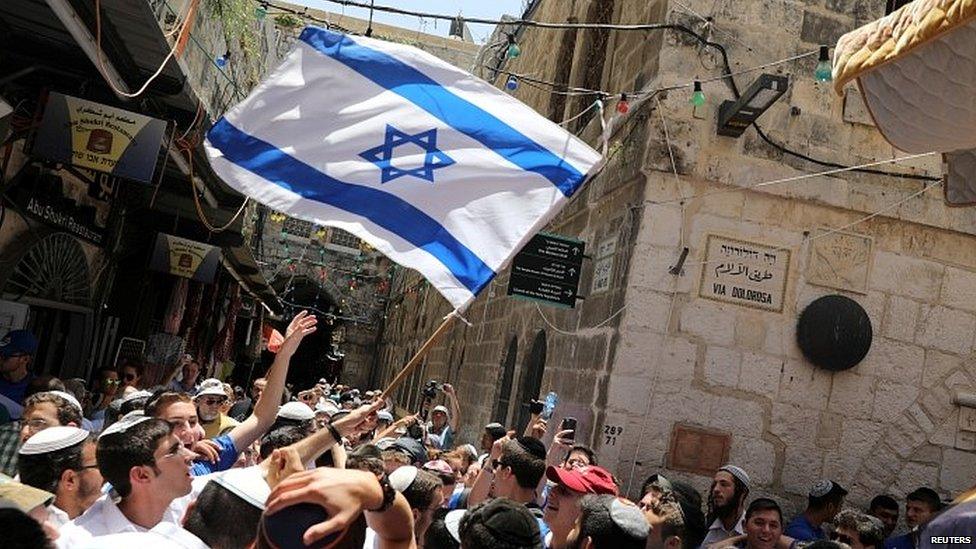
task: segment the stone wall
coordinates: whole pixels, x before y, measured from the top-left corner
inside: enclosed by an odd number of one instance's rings
[[[608,236],[618,237],[611,290],[591,296],[591,260],[580,288],[587,297],[574,311],[542,310],[504,296],[508,273],[502,273],[467,312],[472,326],[459,325],[427,358],[426,370],[417,379],[448,379],[461,386],[468,441],[489,418],[504,384],[503,365],[513,335],[519,343],[511,395],[517,395],[534,337],[544,329],[548,350],[540,393],[556,389],[563,399],[560,413],[577,413],[585,427],[582,434],[632,494],[648,473],[661,470],[705,489],[711,477],[678,464],[690,451],[675,452],[675,426],[687,426],[727,443],[728,459],[749,470],[757,493],[777,496],[791,513],[800,507],[812,482],[829,477],[851,489],[850,503],[863,506],[871,496],[885,492],[899,497],[924,484],[949,497],[976,482],[972,432],[959,429],[961,409],[952,403],[954,391],[976,391],[976,366],[972,361],[976,306],[975,209],[945,207],[938,187],[925,191],[930,181],[851,172],[757,185],[829,170],[764,142],[752,128],[739,139],[716,135],[717,107],[732,95],[725,81],[706,82],[707,105],[692,107],[689,88],[676,89],[633,104],[628,117],[611,120],[610,165],[565,209],[549,231],[585,239],[589,251]],[[881,2],[747,2],[682,1],[683,6],[714,19],[710,39],[725,44],[733,72],[811,51],[883,13]],[[812,77],[817,55],[764,69],[790,75],[791,87],[759,121],[774,143],[823,161],[852,165],[904,156],[879,137],[853,87],[841,98]],[[722,75],[721,57],[683,34],[667,31],[597,33],[579,31],[568,84],[616,91],[677,85]],[[797,317],[815,298],[843,294],[863,306],[871,321],[874,339],[866,359],[851,369],[833,374],[806,361],[796,343]],[[718,259],[705,251],[709,235],[742,241],[781,258],[775,310],[706,298]],[[434,328],[448,306],[429,290],[420,298],[405,299],[382,336],[379,377],[386,380]],[[541,1],[532,19],[593,21],[610,5],[612,22],[672,22],[706,33],[703,23],[675,3]],[[566,59],[553,57],[568,32],[528,28],[518,36],[523,54],[504,69],[552,81]],[[593,98],[563,98],[523,84],[514,95],[557,121],[578,114]],[[874,168],[898,174],[940,175],[938,157],[931,156]],[[596,144],[598,121],[590,120],[579,132]],[[684,247],[690,250],[680,275],[670,274]],[[736,76],[740,91],[762,70]]]

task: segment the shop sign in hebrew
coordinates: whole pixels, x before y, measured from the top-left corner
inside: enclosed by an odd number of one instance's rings
[[[705,298],[768,311],[782,312],[790,265],[790,251],[777,247],[714,235],[708,235],[706,243],[705,264],[703,265],[699,296]]]
[[[869,237],[852,233],[832,232],[820,229],[810,243],[810,255],[806,275],[807,283],[865,294],[866,292],[872,253],[873,240]]]

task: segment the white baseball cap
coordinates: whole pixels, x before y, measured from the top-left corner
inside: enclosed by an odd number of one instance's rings
[[[223,382],[215,378],[209,378],[201,382],[199,392],[192,398],[196,399],[202,396],[209,395],[226,397],[227,395],[224,389]]]

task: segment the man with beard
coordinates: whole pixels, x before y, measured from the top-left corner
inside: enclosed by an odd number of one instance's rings
[[[55,494],[55,499],[49,508],[50,522],[59,527],[76,518],[91,506],[99,497],[103,478],[97,467],[95,456],[97,444],[88,432],[77,427],[55,426],[44,430],[28,439],[20,449],[18,466],[20,479],[23,483]]]
[[[228,398],[225,392],[223,384],[219,379],[210,378],[205,380],[200,384],[196,395],[190,393],[196,406],[198,419],[204,430],[206,439],[213,439],[227,432],[240,423],[220,412],[220,408]]]
[[[706,522],[710,527],[701,545],[707,546],[744,533],[743,524],[743,511],[749,492],[749,476],[744,470],[734,465],[729,464],[722,467],[715,473],[708,497],[708,510]]]
[[[173,500],[189,493],[191,488],[190,468],[194,455],[186,449],[167,422],[149,417],[130,417],[114,424],[99,436],[96,452],[98,468],[105,480],[112,485],[113,490],[101,497],[83,514],[62,527],[58,541],[59,547],[72,547],[81,546],[93,537],[124,532],[146,532],[160,523]]]

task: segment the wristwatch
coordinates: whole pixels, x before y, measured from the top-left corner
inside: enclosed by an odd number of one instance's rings
[[[390,484],[386,474],[384,474],[377,478],[383,493],[383,500],[380,506],[374,509],[366,509],[370,512],[383,512],[387,510],[392,506],[396,496],[396,491]]]

